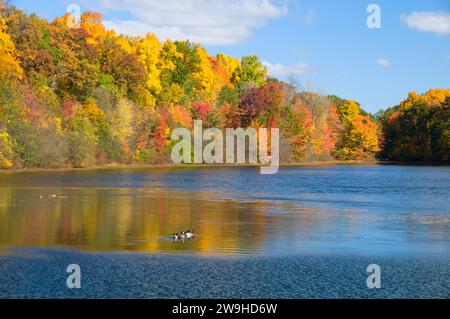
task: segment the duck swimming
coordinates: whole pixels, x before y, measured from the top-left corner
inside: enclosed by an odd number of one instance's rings
[[[183,241],[192,239],[195,235],[194,233],[189,230],[187,231],[181,231],[181,233],[176,233],[171,236],[171,238],[174,240],[172,241],[176,241],[180,240]]]
[[[189,230],[188,231],[184,233],[187,239],[193,238],[195,235],[194,233]]]

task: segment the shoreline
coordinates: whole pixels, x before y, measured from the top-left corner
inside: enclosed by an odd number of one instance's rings
[[[214,168],[233,168],[254,167],[258,168],[262,166],[261,164],[173,164],[169,163],[163,164],[117,164],[114,163],[110,164],[100,165],[83,168],[70,167],[62,168],[30,168],[8,169],[0,169],[0,174],[5,173],[36,172],[59,172],[82,171],[107,170],[132,169],[191,169]],[[307,162],[281,163],[278,167],[306,167],[310,166],[314,167],[327,166],[337,166],[350,165],[361,166],[384,165],[389,165],[402,164],[398,162],[393,162],[373,160],[351,160],[347,161],[339,160],[332,160],[328,161],[315,161]]]
[[[73,167],[51,168],[29,168],[7,169],[0,169],[0,174],[10,173],[33,172],[59,172],[109,170],[136,169],[195,169],[218,168],[252,168],[250,167],[258,168],[264,165],[259,164],[173,164],[169,163],[161,164],[124,164],[110,163],[112,164],[99,165],[82,168]],[[450,163],[420,162],[386,161],[374,160],[331,160],[327,161],[317,161],[303,162],[283,163],[279,164],[279,168],[288,167],[310,167],[333,166],[343,166],[347,165],[352,166],[365,166],[388,165],[415,166],[449,167]]]

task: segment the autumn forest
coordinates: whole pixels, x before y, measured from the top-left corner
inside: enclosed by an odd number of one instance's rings
[[[400,104],[374,114],[366,113],[358,102],[333,96],[328,96],[301,89],[298,85],[269,77],[266,68],[257,56],[245,56],[239,59],[221,54],[211,56],[201,45],[187,41],[160,41],[153,33],[143,37],[127,37],[105,29],[101,15],[96,13],[84,13],[75,25],[68,14],[49,23],[35,15],[28,15],[11,6],[2,6],[0,12],[0,169],[87,167],[114,163],[127,164],[149,164],[170,163],[171,131],[177,127],[192,128],[194,120],[202,119],[204,127],[232,128],[237,127],[280,127],[281,143],[281,161],[287,163],[310,161],[378,159],[383,161],[450,162],[450,89],[431,89],[424,93],[411,92]]]

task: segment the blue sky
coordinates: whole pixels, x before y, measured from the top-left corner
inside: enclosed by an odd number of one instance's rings
[[[306,88],[327,94],[333,94],[360,102],[365,110],[372,112],[397,104],[412,90],[421,93],[431,88],[450,88],[450,0],[369,0],[196,0],[126,0],[122,1],[102,0],[10,0],[10,3],[29,13],[33,12],[49,20],[65,14],[68,4],[78,4],[82,11],[97,11],[103,13],[107,26],[120,32],[136,35],[154,31],[160,38],[182,39],[187,38],[201,43],[213,54],[220,52],[237,57],[248,55],[258,55],[268,65],[271,74],[280,78],[295,78],[301,88]],[[366,22],[369,15],[366,11],[368,4],[378,4],[381,10],[381,29],[368,29]]]

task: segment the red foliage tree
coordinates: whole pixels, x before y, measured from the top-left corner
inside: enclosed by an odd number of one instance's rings
[[[241,124],[246,127],[252,124],[257,118],[270,109],[272,114],[278,112],[283,100],[283,92],[281,87],[275,82],[268,82],[260,88],[252,88],[243,94],[240,100],[239,107],[242,112]],[[268,122],[270,127],[273,123],[273,117]]]

